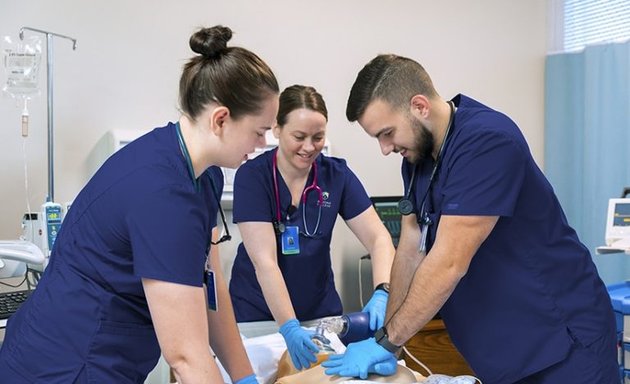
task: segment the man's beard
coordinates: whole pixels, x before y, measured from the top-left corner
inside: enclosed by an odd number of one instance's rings
[[[412,162],[417,163],[422,161],[431,156],[434,148],[434,138],[431,132],[418,120],[414,117],[410,116],[412,128],[413,128],[415,141],[415,150],[417,154]]]

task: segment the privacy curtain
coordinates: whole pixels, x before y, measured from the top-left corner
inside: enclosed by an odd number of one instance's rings
[[[606,284],[630,280],[630,254],[595,255],[595,247],[604,245],[608,198],[620,198],[624,187],[630,187],[630,42],[587,47],[582,52],[547,55],[545,73],[545,171],[559,198],[570,224],[591,252],[600,273]]]

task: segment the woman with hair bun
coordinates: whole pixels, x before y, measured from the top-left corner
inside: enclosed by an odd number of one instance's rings
[[[143,383],[162,353],[180,383],[218,383],[223,381],[208,344],[208,340],[234,382],[241,384],[257,382],[240,340],[227,288],[223,278],[215,245],[227,238],[217,239],[217,216],[224,181],[219,167],[237,167],[257,147],[265,147],[265,132],[274,126],[278,107],[278,84],[273,72],[257,55],[243,48],[226,46],[233,32],[227,27],[216,26],[198,31],[190,39],[190,46],[197,55],[184,66],[179,89],[181,115],[177,121],[155,129],[119,150],[104,163],[75,199],[54,245],[49,263],[35,291],[9,320],[0,355],[0,380],[4,383]]]

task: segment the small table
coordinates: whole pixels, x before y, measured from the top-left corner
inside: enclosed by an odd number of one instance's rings
[[[433,319],[421,330],[406,343],[406,347],[409,351],[412,354],[436,374],[444,374],[453,376],[462,375],[474,375],[474,373],[467,363],[452,343],[442,319]],[[425,375],[429,374],[414,361],[403,351],[402,355],[408,367]]]

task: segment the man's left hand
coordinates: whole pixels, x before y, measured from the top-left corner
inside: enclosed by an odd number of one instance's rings
[[[395,355],[376,343],[374,338],[370,338],[356,343],[351,343],[344,354],[330,356],[328,360],[320,364],[326,368],[325,373],[328,375],[336,375],[350,377],[359,377],[362,379],[366,379],[369,373],[375,373],[386,376],[392,375],[396,372],[397,362]]]
[[[385,318],[388,297],[388,293],[382,290],[378,289],[373,294],[371,298],[365,306],[361,312],[367,312],[369,315],[369,325],[371,330],[375,331],[383,326]]]

